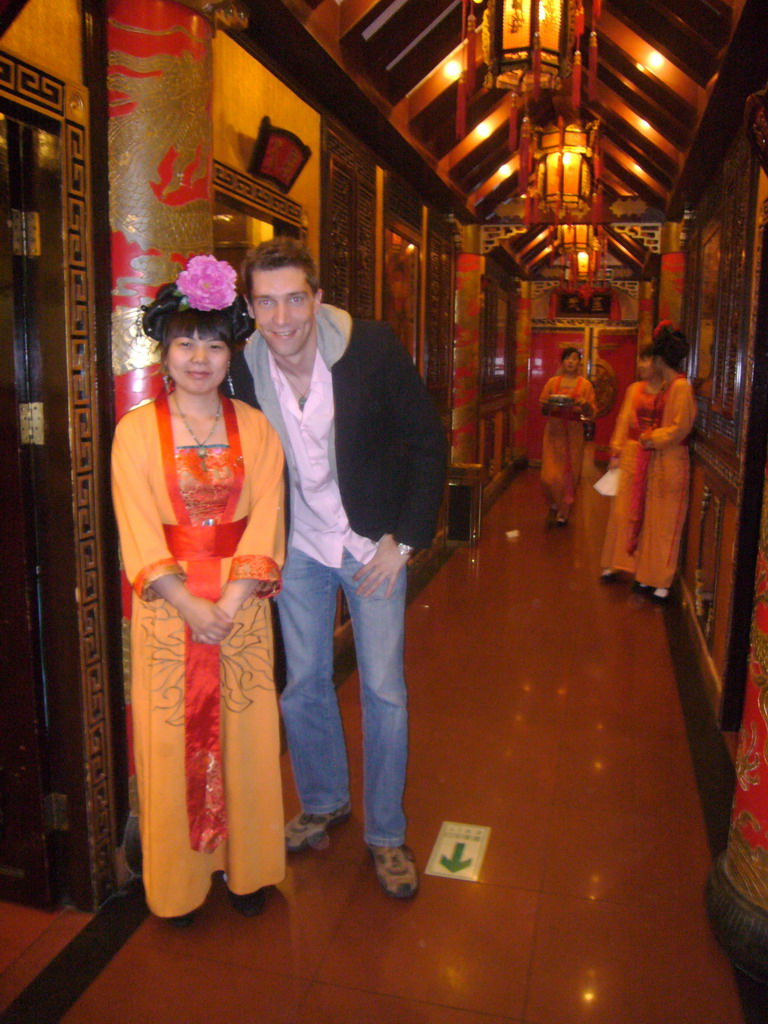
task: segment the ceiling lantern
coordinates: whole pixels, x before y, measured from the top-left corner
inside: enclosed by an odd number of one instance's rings
[[[599,123],[593,122],[584,126],[577,121],[566,126],[561,120],[558,124],[535,129],[534,176],[532,187],[537,196],[538,206],[553,213],[556,221],[585,215],[590,209],[592,198],[594,178],[594,161]]]
[[[557,230],[557,236],[560,249],[567,254],[582,252],[587,253],[591,250],[600,249],[600,243],[591,224],[584,223],[576,224],[560,224]]]
[[[562,78],[571,73],[566,64],[573,41],[577,8],[583,12],[581,5],[573,0],[488,0],[482,23],[482,36],[484,56],[488,71],[485,86],[511,89],[518,95],[533,91],[537,99],[540,88],[555,89]]]

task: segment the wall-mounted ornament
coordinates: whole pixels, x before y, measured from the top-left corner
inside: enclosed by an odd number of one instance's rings
[[[270,118],[265,116],[261,122],[258,136],[252,153],[248,171],[251,175],[268,179],[283,192],[288,193],[311,155],[311,149],[295,134],[285,129],[274,127],[271,123]]]

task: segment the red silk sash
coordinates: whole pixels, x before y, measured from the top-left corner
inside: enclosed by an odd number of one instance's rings
[[[206,853],[213,852],[227,835],[227,823],[220,727],[220,645],[194,642],[189,625],[185,625],[185,766],[187,814],[191,849]],[[235,410],[230,400],[223,396],[221,400],[235,474],[232,490],[223,518],[230,521],[208,526],[196,526],[192,524],[178,484],[170,407],[165,392],[155,400],[165,479],[178,524],[164,524],[165,536],[171,555],[187,562],[186,588],[194,595],[215,602],[221,593],[221,558],[233,556],[246,525],[246,520],[231,521],[243,484],[243,462]]]

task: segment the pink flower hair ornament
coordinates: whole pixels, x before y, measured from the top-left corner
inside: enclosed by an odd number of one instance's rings
[[[176,289],[181,295],[178,309],[183,310],[189,308],[202,311],[221,310],[231,306],[236,297],[236,272],[227,262],[218,260],[213,255],[199,255],[190,258],[185,269],[180,273],[176,281]]]

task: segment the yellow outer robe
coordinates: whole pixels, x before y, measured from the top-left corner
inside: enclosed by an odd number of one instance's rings
[[[184,622],[173,606],[153,593],[151,581],[172,571],[184,576],[187,563],[175,561],[167,548],[162,523],[177,523],[166,484],[154,403],[130,411],[117,423],[112,456],[113,495],[125,571],[134,588],[131,627],[131,705],[145,892],[150,909],[159,916],[180,916],[197,908],[207,896],[213,871],[226,870],[228,888],[241,895],[283,880],[285,869],[278,710],[274,686],[271,618],[268,601],[251,595],[236,615],[235,626],[221,646],[221,735],[228,836],[212,853],[198,852],[190,848],[186,804],[184,745]],[[221,586],[231,577],[277,579],[284,556],[283,457],[278,437],[261,412],[234,401],[243,455],[244,481],[233,519],[249,518],[233,558],[221,558]]]
[[[584,445],[584,430],[582,421],[578,418],[570,420],[549,416],[544,430],[542,455],[541,482],[548,503],[560,512],[567,512],[574,499],[582,468]],[[540,404],[545,404],[550,396],[556,393],[575,396],[578,388],[577,401],[590,404],[593,416],[595,411],[595,396],[593,386],[587,378],[578,377],[573,385],[558,383],[561,379],[559,375],[549,379],[545,384],[539,399]]]
[[[689,453],[686,441],[694,423],[697,411],[690,383],[683,377],[678,377],[670,383],[664,406],[660,428],[652,431],[650,437],[653,450],[648,470],[645,514],[636,557],[636,578],[639,583],[656,588],[667,588],[671,585],[677,566],[681,535],[686,516],[689,498]]]
[[[611,437],[611,450],[620,450],[619,463],[619,481],[616,495],[611,501],[604,543],[601,556],[601,567],[635,573],[637,555],[628,553],[627,548],[632,490],[638,454],[641,450],[639,441],[629,435],[637,403],[644,400],[637,395],[642,393],[647,383],[640,381],[629,385]],[[653,405],[654,395],[647,395],[644,405]]]

